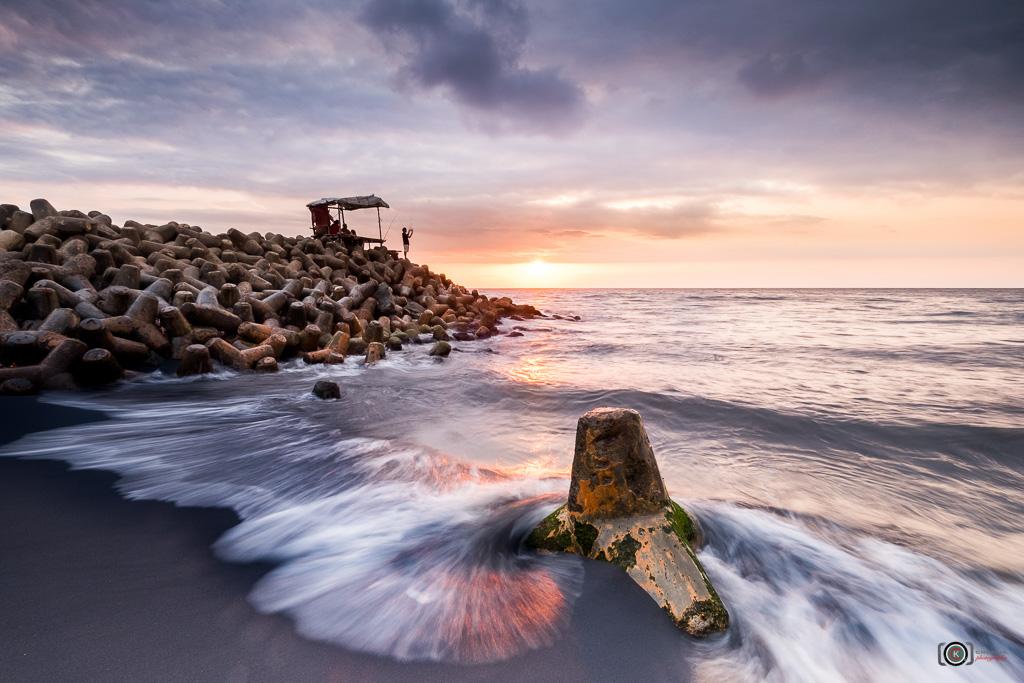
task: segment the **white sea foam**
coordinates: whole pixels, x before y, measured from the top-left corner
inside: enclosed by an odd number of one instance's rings
[[[876,539],[782,517],[767,511],[708,502],[691,505],[704,521],[712,541],[701,558],[732,615],[729,638],[709,645],[698,670],[703,680],[823,681],[828,680],[929,682],[951,674],[952,667],[938,664],[938,645],[952,641],[971,642],[975,649],[1021,653],[1020,634],[1024,632],[1024,583],[952,568],[934,558]],[[1013,656],[1005,662],[979,661],[955,670],[957,680],[1018,682],[1024,675],[1024,662]]]

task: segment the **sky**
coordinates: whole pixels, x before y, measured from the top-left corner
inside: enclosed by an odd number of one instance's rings
[[[410,258],[473,287],[1024,287],[1024,4],[1017,0],[454,0],[88,0],[1,0],[0,5],[0,202],[20,205],[42,196],[60,209],[101,210],[119,223],[177,221],[209,229],[309,234],[309,200],[376,193],[393,207],[381,216],[393,248],[403,225],[414,230]],[[376,234],[376,215],[366,211],[345,216],[360,234]]]

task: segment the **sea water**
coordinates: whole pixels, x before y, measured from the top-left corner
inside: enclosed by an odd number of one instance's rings
[[[577,417],[600,405],[632,408],[641,412],[669,492],[701,521],[706,541],[698,555],[732,615],[729,633],[689,644],[694,675],[703,680],[1023,680],[1024,663],[1024,290],[518,290],[488,292],[538,306],[548,317],[502,323],[502,331],[523,334],[459,344],[444,362],[426,355],[430,344],[412,345],[370,368],[353,357],[340,366],[306,366],[295,360],[271,376],[223,372],[183,380],[159,375],[98,393],[48,394],[43,400],[102,410],[111,420],[27,436],[3,453],[64,459],[76,466],[115,470],[125,497],[234,508],[244,521],[219,539],[214,549],[225,561],[270,561],[277,566],[254,587],[249,599],[261,611],[287,613],[306,637],[401,659],[486,662],[555,643],[563,634],[580,593],[583,559],[526,552],[520,544],[532,526],[566,498]],[[955,667],[941,658],[943,643],[969,645],[974,661]],[[342,399],[322,402],[309,394],[316,379],[338,381]]]

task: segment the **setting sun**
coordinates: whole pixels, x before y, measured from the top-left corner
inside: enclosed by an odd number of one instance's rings
[[[525,276],[527,285],[533,287],[544,287],[551,286],[551,280],[559,275],[558,270],[555,265],[547,263],[539,259],[537,259],[529,263],[522,264],[522,269]]]

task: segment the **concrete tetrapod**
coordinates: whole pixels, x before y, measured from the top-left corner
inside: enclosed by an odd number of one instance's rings
[[[690,544],[698,541],[698,530],[686,512],[669,498],[639,412],[618,408],[598,408],[579,417],[568,502],[539,523],[526,540],[527,547],[549,552],[569,552],[620,565],[664,610],[679,628],[696,637],[726,630],[730,615],[708,579]]]

